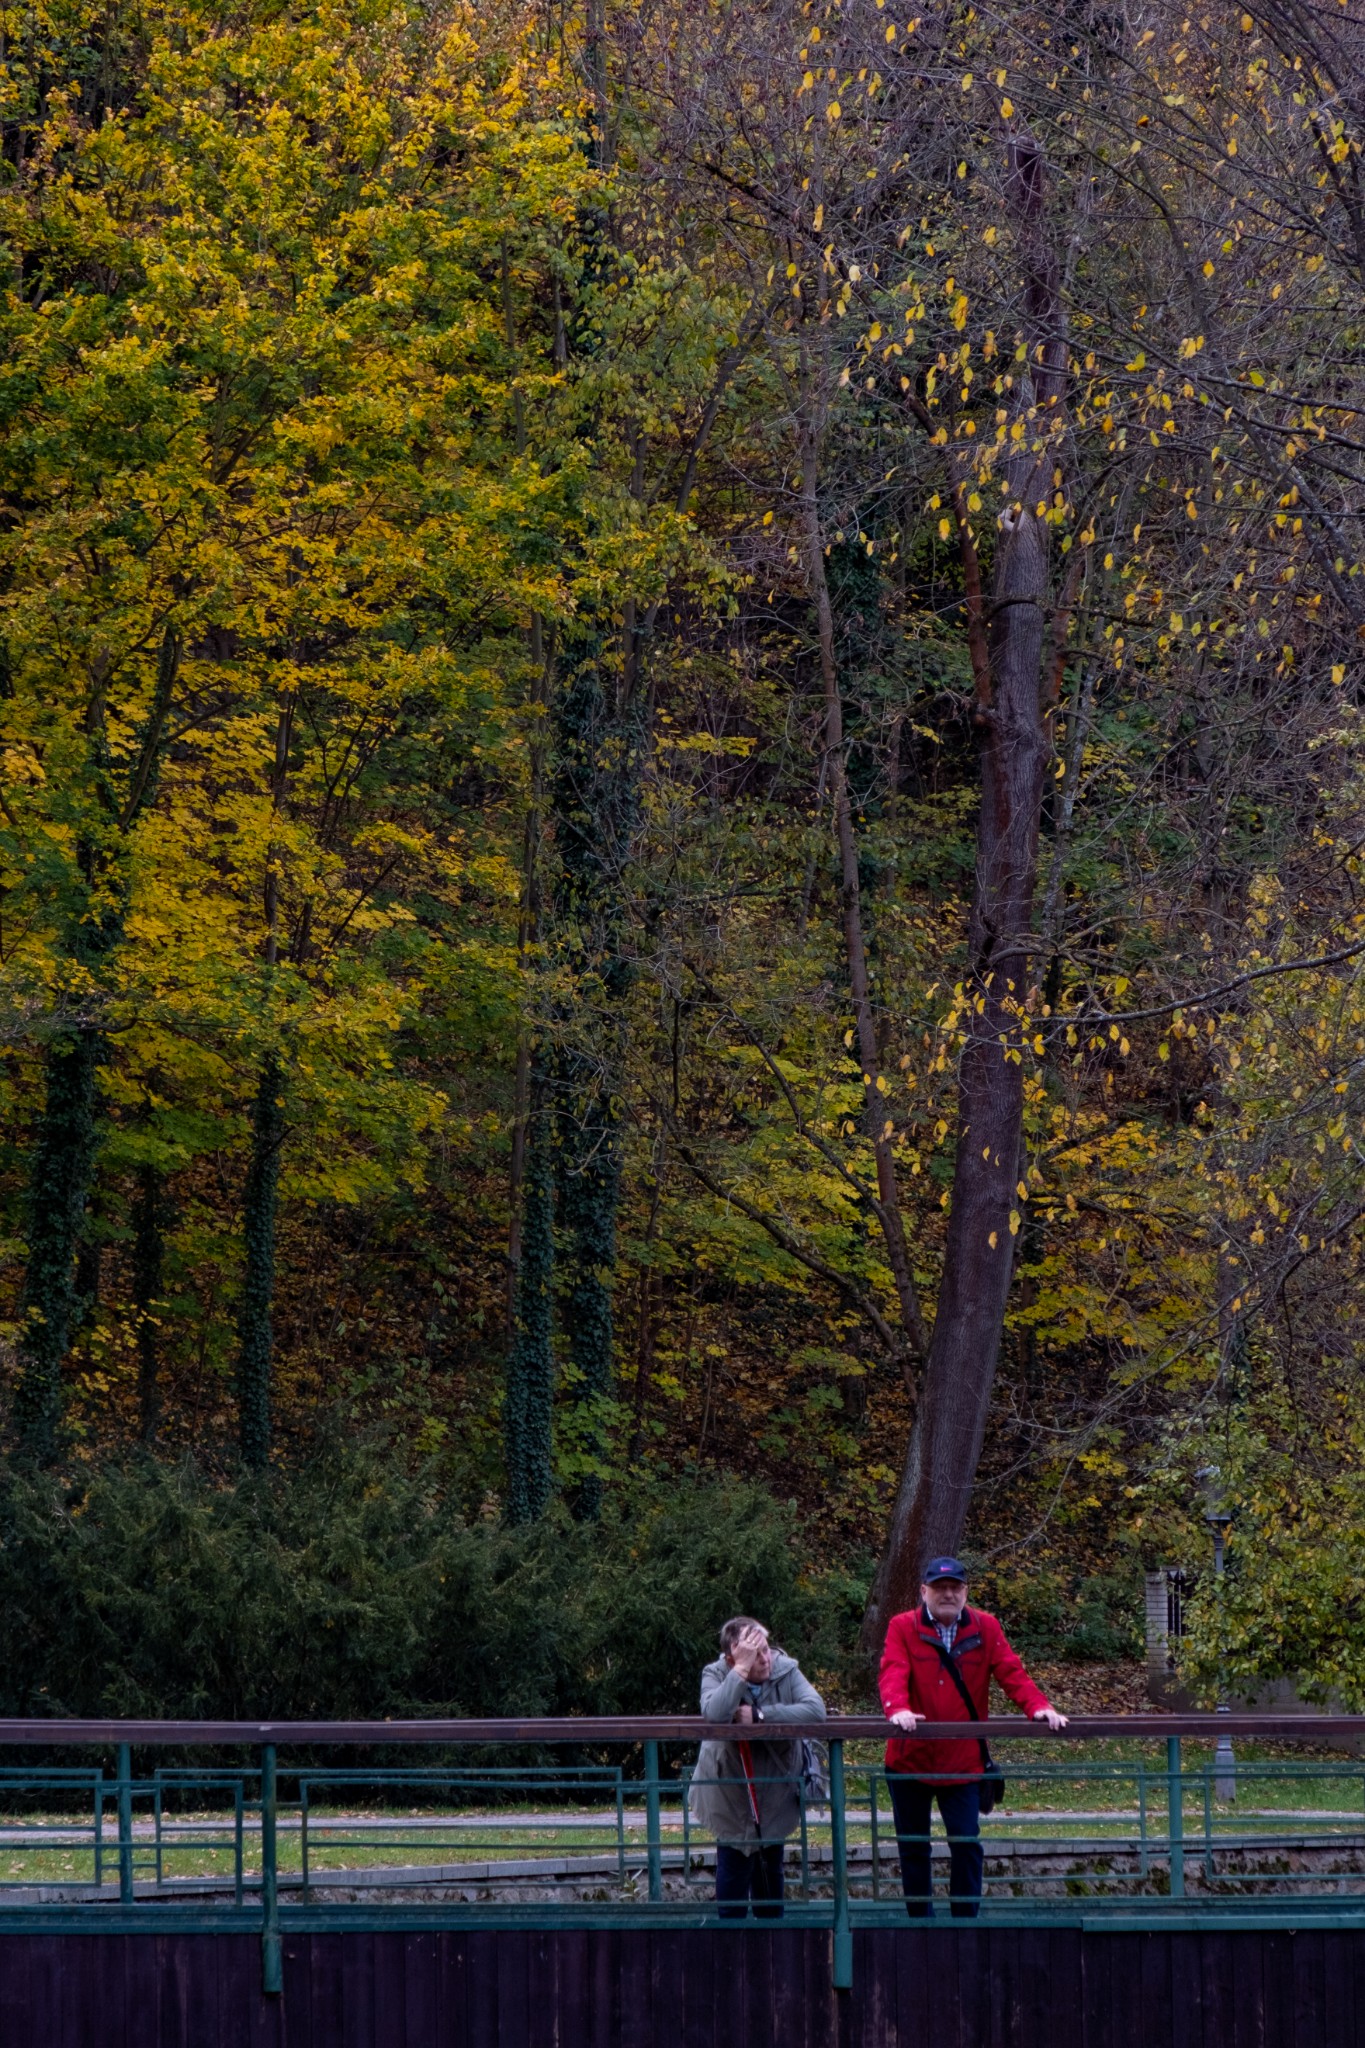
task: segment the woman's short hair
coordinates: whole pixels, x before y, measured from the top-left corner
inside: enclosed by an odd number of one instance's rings
[[[749,1629],[758,1628],[766,1637],[768,1632],[765,1626],[750,1616],[740,1615],[728,1619],[722,1626],[719,1632],[719,1640],[722,1651],[726,1653],[730,1652],[741,1635]]]

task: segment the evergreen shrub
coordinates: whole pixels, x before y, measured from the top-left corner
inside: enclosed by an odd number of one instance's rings
[[[142,1463],[101,1469],[80,1490],[23,1469],[0,1474],[0,1713],[169,1718],[318,1719],[693,1711],[701,1664],[716,1654],[717,1625],[736,1610],[761,1614],[812,1670],[833,1659],[842,1616],[800,1575],[790,1512],[760,1487],[722,1478],[637,1482],[609,1491],[600,1523],[582,1524],[560,1510],[525,1528],[461,1517],[448,1481],[434,1471],[412,1473],[374,1450],[349,1449],[224,1485],[195,1466]]]

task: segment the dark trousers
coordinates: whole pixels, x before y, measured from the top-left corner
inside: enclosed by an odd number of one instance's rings
[[[979,1786],[975,1781],[954,1785],[941,1784],[900,1774],[888,1774],[907,1912],[912,1917],[933,1917],[930,1818],[935,1798],[950,1840],[950,1888],[952,1917],[975,1918],[983,1887],[984,1854],[980,1842]]]
[[[782,1843],[771,1843],[748,1853],[737,1846],[721,1843],[717,1845],[716,1898],[720,1901],[719,1918],[743,1919],[748,1913],[748,1902],[752,1899],[755,1918],[781,1918],[784,1889]]]

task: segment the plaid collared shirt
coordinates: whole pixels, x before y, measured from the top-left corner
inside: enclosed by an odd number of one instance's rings
[[[951,1654],[960,1623],[956,1621],[950,1622],[935,1622],[934,1627],[947,1652]]]

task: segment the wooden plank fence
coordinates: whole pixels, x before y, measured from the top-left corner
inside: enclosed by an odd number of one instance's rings
[[[282,1997],[262,1995],[259,1939],[245,1933],[25,1933],[0,1935],[0,2040],[6,2048],[732,2048],[901,2048],[1365,2048],[1365,1931],[1342,1929],[1092,1932],[1078,1927],[869,1929],[856,1932],[853,1990],[831,1989],[828,1933],[784,1928],[286,1932]]]

